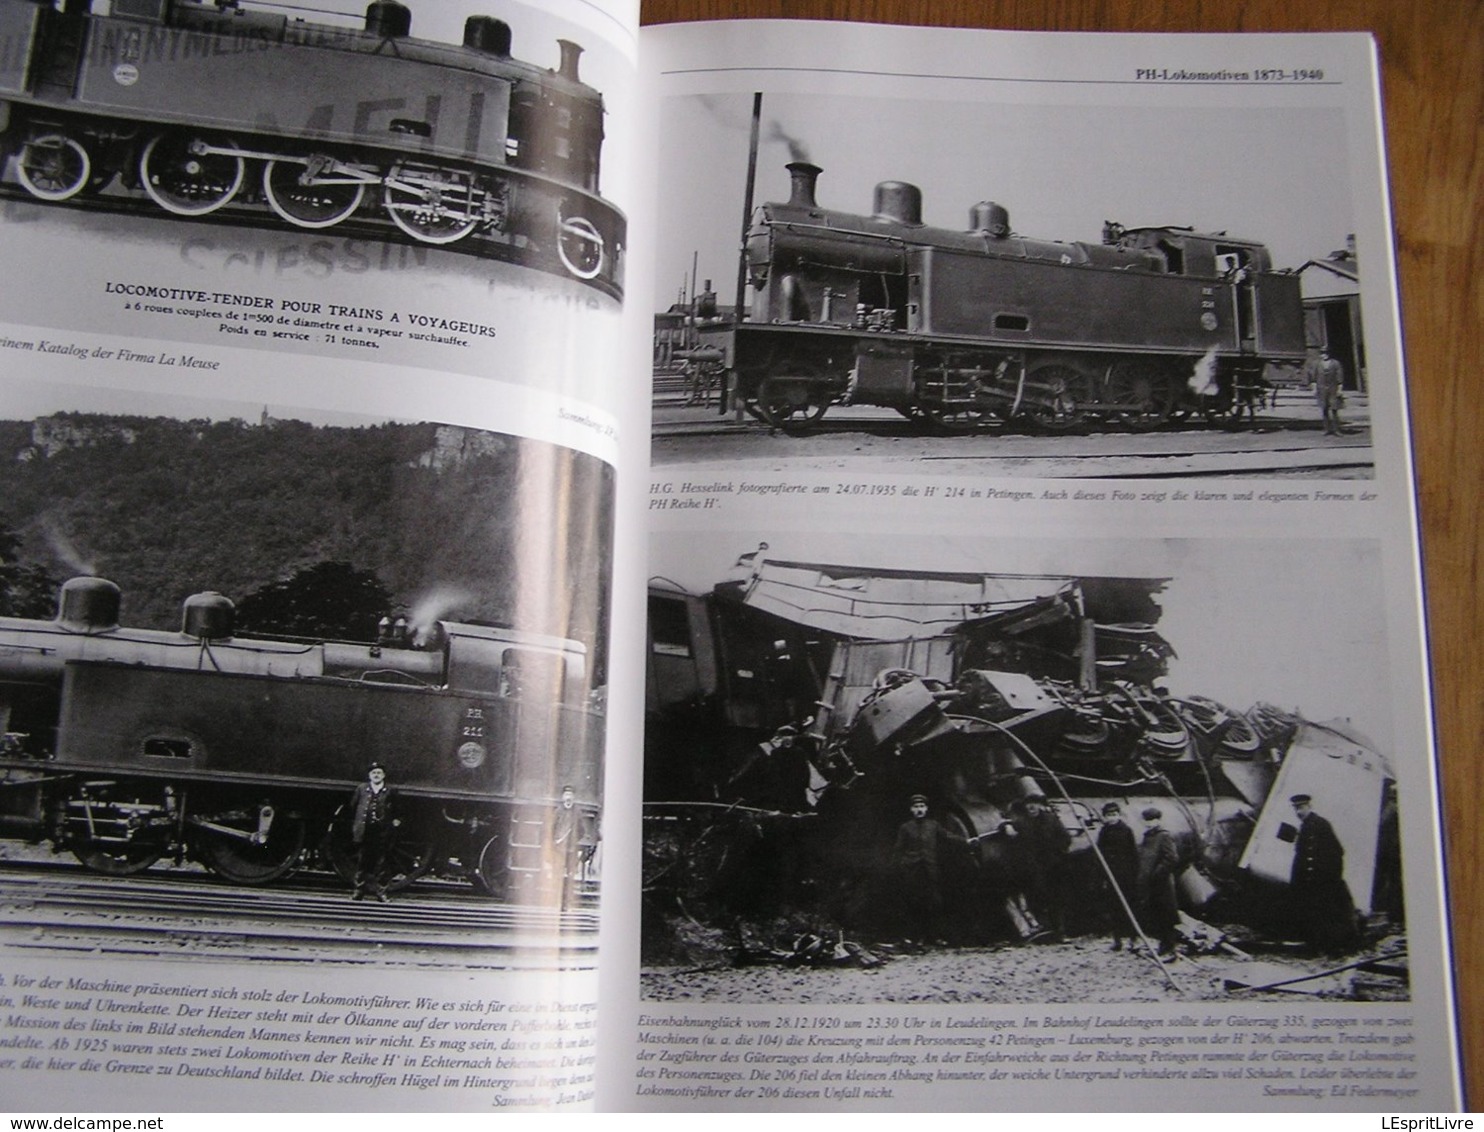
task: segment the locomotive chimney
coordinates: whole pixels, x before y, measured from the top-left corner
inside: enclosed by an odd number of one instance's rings
[[[117,629],[121,600],[121,591],[115,583],[99,577],[79,576],[66,581],[61,589],[57,622],[61,628],[74,633],[98,633]]]
[[[376,0],[367,7],[365,15],[365,32],[387,39],[401,38],[410,36],[412,17],[410,8],[394,0]]]
[[[512,33],[510,25],[492,16],[469,16],[465,24],[463,42],[464,46],[476,51],[499,58],[509,58],[512,50]]]
[[[809,208],[817,207],[815,196],[816,181],[822,172],[822,168],[809,162],[797,161],[785,165],[791,176],[791,195],[788,204]]]
[[[569,40],[559,39],[558,44],[561,54],[560,63],[558,72],[561,77],[575,82],[579,82],[579,59],[584,50],[581,46]]]
[[[1009,211],[996,202],[982,201],[972,206],[970,218],[970,231],[984,233],[994,238],[1005,238],[1010,234]]]
[[[873,211],[875,218],[893,221],[906,225],[917,226],[922,225],[922,196],[919,186],[897,180],[878,183],[874,190]]]

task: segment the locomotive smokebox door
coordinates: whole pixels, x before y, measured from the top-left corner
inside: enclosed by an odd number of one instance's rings
[[[861,342],[858,347],[853,397],[872,404],[893,405],[910,403],[913,396],[913,349],[910,345],[889,343]]]
[[[923,715],[936,707],[936,701],[931,692],[921,680],[914,678],[883,692],[860,710],[857,722],[866,727],[873,743],[881,745],[908,728]]]

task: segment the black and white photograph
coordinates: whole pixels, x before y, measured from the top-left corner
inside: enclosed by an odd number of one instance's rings
[[[186,343],[217,376],[247,378],[266,355],[312,357],[309,378],[373,365],[413,367],[548,393],[611,409],[628,240],[623,198],[632,167],[632,60],[614,45],[623,33],[592,4],[491,7],[478,0],[413,4],[327,0],[308,6],[256,0],[227,4],[189,0],[100,0],[62,5],[0,0],[0,90],[8,115],[0,139],[0,256],[26,266],[28,286],[8,289],[0,304],[0,324],[18,341],[41,329],[100,336],[145,357],[161,342]]]
[[[624,218],[601,194],[600,174],[604,132],[604,94],[582,78],[583,45],[571,37],[538,43],[532,32],[556,22],[523,7],[524,27],[470,9],[460,28],[463,4],[325,3],[319,9],[260,0],[228,4],[182,0],[117,0],[52,7],[24,0],[0,2],[0,34],[5,42],[0,87],[8,101],[6,188],[17,198],[117,214],[135,213],[248,226],[324,231],[344,226],[362,238],[443,247],[522,264],[583,281],[613,296],[620,292]]]
[[[663,151],[654,345],[654,462],[669,466],[727,460],[774,470],[840,467],[1046,477],[1207,475],[1369,477],[1373,474],[1359,267],[1342,112],[1334,109],[1090,103],[1080,91],[1061,102],[889,98],[868,88],[858,97],[773,91],[669,97],[661,106]]]
[[[59,951],[118,949],[137,956],[188,957],[210,940],[214,957],[382,964],[417,953],[421,965],[516,962],[559,946],[594,948],[597,916],[613,510],[613,468],[594,457],[534,440],[449,424],[7,379],[0,398],[0,946]]]
[[[1299,993],[1337,1002],[1409,1000],[1396,749],[1385,692],[1391,676],[1378,544],[1370,540],[1074,539],[911,540],[782,531],[723,540],[657,534],[652,541],[644,801],[643,998],[712,1003],[1085,1003],[1276,999]]]

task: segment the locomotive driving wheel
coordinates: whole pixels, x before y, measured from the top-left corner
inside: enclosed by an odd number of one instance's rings
[[[1057,363],[1046,363],[1029,370],[1026,383],[1035,399],[1029,409],[1029,415],[1040,428],[1053,432],[1065,432],[1077,429],[1084,423],[1085,406],[1093,400],[1089,381],[1085,375],[1068,365]]]
[[[355,212],[364,198],[365,182],[354,174],[337,172],[337,163],[329,158],[316,155],[303,160],[271,159],[263,167],[262,185],[267,202],[276,214],[295,226],[310,229],[328,228],[345,220]]]
[[[168,787],[111,780],[83,781],[68,799],[60,815],[58,833],[72,853],[90,870],[112,876],[124,876],[142,872],[157,862],[174,843],[171,793]]]
[[[1174,400],[1174,390],[1169,373],[1154,362],[1142,359],[1126,359],[1113,364],[1107,378],[1108,400],[1114,420],[1135,431],[1152,431],[1168,421]]]
[[[83,865],[92,871],[113,876],[128,876],[147,870],[163,856],[164,848],[147,845],[133,845],[122,847],[105,846],[90,843],[74,847],[72,852]]]
[[[768,424],[790,435],[800,435],[807,432],[823,418],[832,401],[818,367],[808,362],[789,362],[764,378],[758,388],[756,400],[758,410]]]
[[[478,223],[472,183],[459,183],[452,173],[434,168],[418,168],[399,162],[386,177],[383,192],[383,206],[394,224],[405,233],[420,242],[442,245],[455,242],[469,235]]]
[[[197,815],[193,822],[195,833],[193,845],[196,854],[211,871],[235,883],[251,885],[268,883],[286,874],[297,864],[305,842],[305,828],[302,819],[278,809],[268,800],[205,816]]]
[[[1216,741],[1222,753],[1249,758],[1259,750],[1261,741],[1246,718],[1217,701],[1205,697],[1192,695],[1174,702],[1174,707],[1191,732]]]
[[[941,432],[952,434],[967,434],[979,431],[996,418],[990,410],[974,405],[923,402],[913,407],[912,413],[902,412],[911,420],[926,419]]]
[[[140,183],[148,196],[165,211],[182,216],[201,216],[215,211],[227,203],[240,189],[244,176],[244,161],[232,151],[236,145],[225,140],[215,147],[200,137],[171,132],[156,135],[145,145],[139,160]]]
[[[65,201],[75,196],[90,184],[92,173],[92,162],[86,150],[78,141],[61,134],[49,134],[27,140],[22,146],[16,160],[16,175],[25,189],[39,199],[50,201]]]

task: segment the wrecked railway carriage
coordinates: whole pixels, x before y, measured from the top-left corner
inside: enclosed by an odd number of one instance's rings
[[[1115,800],[1134,818],[1147,806],[1159,806],[1180,850],[1179,895],[1186,911],[1282,930],[1296,831],[1288,798],[1301,791],[1316,794],[1345,847],[1345,878],[1358,910],[1400,913],[1399,866],[1394,857],[1395,788],[1388,762],[1371,743],[1341,722],[1316,723],[1261,703],[1242,713],[1203,697],[1174,698],[1160,686],[1174,650],[1156,630],[1164,579],[905,572],[771,560],[764,547],[739,559],[731,577],[699,597],[657,578],[650,591],[646,760],[646,889],[654,909],[679,906],[690,917],[719,924],[792,911],[820,917],[856,931],[887,930],[893,914],[892,845],[913,793],[928,796],[935,817],[962,840],[941,866],[951,934],[965,940],[1033,936],[1040,932],[1028,851],[1014,824],[1027,798],[1044,795],[1070,839],[1061,878],[1072,928],[1093,927],[1107,902],[1094,847],[1104,803]]]

